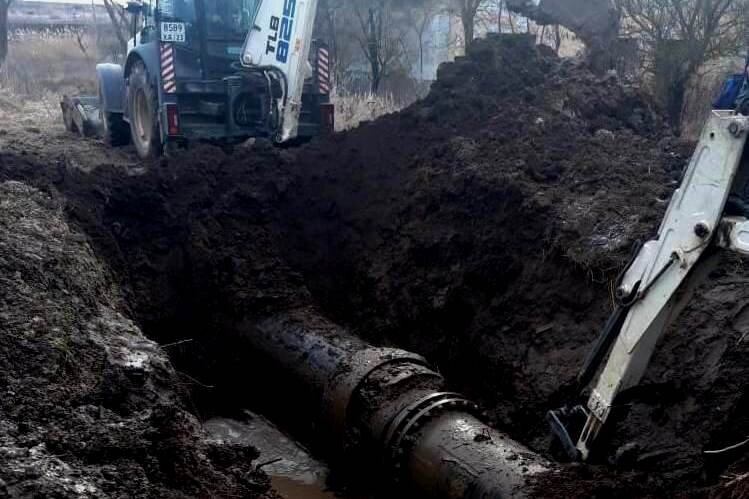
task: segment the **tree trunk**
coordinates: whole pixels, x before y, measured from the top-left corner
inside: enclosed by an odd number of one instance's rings
[[[501,34],[502,32],[502,16],[504,8],[504,2],[503,0],[498,2],[498,7],[497,28],[497,32]]]
[[[561,49],[562,40],[561,29],[559,25],[555,25],[554,28],[554,35],[555,51],[558,56]]]
[[[420,78],[423,83],[424,79],[424,51],[423,32],[419,34],[419,58],[420,74]]]
[[[116,8],[112,0],[104,0],[103,2],[111,21],[116,36],[120,44],[120,48],[123,54],[127,54],[127,50],[129,34],[128,25],[126,21],[124,23],[122,18],[118,18],[117,12],[115,10]]]
[[[368,13],[369,60],[371,68],[371,92],[376,94],[379,89],[382,77],[382,73],[380,65],[379,37],[380,35],[376,21],[376,13],[374,8],[369,8]]]
[[[0,0],[0,68],[3,65],[8,54],[8,40],[9,36],[8,19],[8,12],[10,4],[10,0]]]
[[[687,41],[681,40],[661,40],[656,43],[654,62],[655,66],[655,92],[657,101],[666,112],[669,123],[675,132],[680,132],[682,114],[686,92],[686,88],[690,73],[687,63],[689,59],[689,45]]]
[[[681,133],[683,110],[685,105],[685,101],[688,79],[680,79],[673,82],[671,86],[671,90],[668,96],[667,105],[667,112],[670,124],[677,133]]]
[[[371,74],[372,72],[371,80],[371,92],[376,95],[380,86],[382,77],[379,65],[376,61],[371,61]]]
[[[475,15],[469,12],[464,9],[461,15],[461,21],[463,26],[464,36],[464,45],[466,52],[470,46],[473,42],[474,36],[474,27]]]

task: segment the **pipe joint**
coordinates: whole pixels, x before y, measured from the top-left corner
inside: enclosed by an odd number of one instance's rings
[[[405,365],[427,366],[427,362],[422,356],[399,349],[370,347],[356,352],[334,372],[325,388],[323,407],[325,419],[329,422],[331,428],[342,446],[345,441],[347,429],[349,428],[349,409],[354,395],[372,374],[384,368],[400,364]]]
[[[425,424],[433,418],[446,412],[453,411],[476,415],[480,412],[478,406],[457,393],[449,392],[436,392],[427,395],[417,400],[403,410],[389,423],[384,432],[382,441],[386,462],[396,469],[396,479],[398,475],[397,471],[402,467],[404,457],[407,453],[411,439]]]

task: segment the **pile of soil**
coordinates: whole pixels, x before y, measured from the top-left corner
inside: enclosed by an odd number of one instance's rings
[[[599,78],[581,64],[557,58],[540,47],[529,47],[521,39],[507,38],[477,42],[465,59],[443,66],[429,96],[404,111],[300,150],[294,165],[297,177],[282,205],[285,251],[327,313],[371,341],[393,344],[425,354],[457,386],[482,401],[493,423],[540,452],[548,452],[549,435],[544,413],[565,403],[586,401],[574,389],[574,380],[584,357],[612,309],[611,288],[629,257],[634,241],[653,237],[693,148],[671,136],[646,98],[611,74]],[[749,432],[745,386],[749,375],[746,312],[749,296],[741,258],[726,253],[661,344],[642,386],[632,393],[630,416],[618,426],[602,457],[601,473],[612,473],[620,493],[657,494],[715,484],[727,464],[736,460],[747,448],[705,462],[702,450],[722,448],[743,440]]]
[[[86,237],[68,227],[59,201],[24,184],[10,181],[0,184],[0,410],[0,497],[270,497],[268,478],[252,467],[257,454],[253,448],[212,444],[201,429],[199,421],[185,409],[180,381],[165,352],[156,343],[145,338],[137,326],[122,313],[122,298],[110,274],[92,252]]]
[[[398,346],[425,354],[457,388],[481,401],[491,422],[541,453],[550,446],[544,412],[563,403],[585,401],[573,388],[573,380],[590,345],[612,309],[611,285],[628,259],[633,241],[653,236],[692,149],[671,136],[646,98],[613,75],[596,76],[580,63],[561,59],[522,38],[503,37],[477,42],[465,58],[443,66],[429,96],[404,111],[294,150],[278,150],[254,140],[229,155],[207,145],[139,170],[101,164],[87,173],[61,162],[40,169],[38,159],[17,151],[0,157],[0,178],[19,178],[65,197],[67,217],[84,230],[97,252],[115,272],[125,294],[126,309],[152,340],[178,344],[168,350],[177,367],[195,379],[189,386],[201,417],[246,404],[264,387],[272,389],[276,374],[247,378],[247,359],[230,325],[314,302],[324,313],[372,342]],[[579,480],[547,485],[550,496],[701,494],[743,492],[724,486],[719,477],[745,474],[744,447],[706,462],[702,450],[728,447],[749,435],[745,387],[749,372],[745,360],[749,343],[749,277],[739,256],[717,255],[716,266],[662,342],[642,386],[632,394],[630,416],[617,426],[598,465],[572,468]],[[732,482],[732,487],[746,487],[746,479]]]

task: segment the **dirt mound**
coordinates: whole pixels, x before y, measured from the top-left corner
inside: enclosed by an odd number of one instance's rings
[[[195,417],[185,411],[180,400],[178,376],[157,344],[145,338],[133,323],[120,313],[122,300],[105,269],[95,257],[83,236],[70,229],[62,217],[61,205],[50,197],[18,182],[0,183],[0,391],[0,497],[192,497],[218,494],[260,498],[269,488],[266,477],[254,472],[250,462],[257,456],[251,448],[221,449],[207,442]],[[212,456],[231,451],[233,463]]]
[[[585,354],[612,308],[611,287],[635,240],[653,236],[692,149],[670,136],[645,98],[610,74],[600,79],[575,62],[563,61],[511,38],[478,42],[467,58],[443,67],[429,97],[404,111],[299,151],[297,177],[283,203],[286,248],[293,264],[304,271],[308,287],[330,315],[372,341],[383,341],[425,353],[454,382],[484,402],[496,424],[542,452],[548,448],[548,430],[543,417],[546,410],[577,398],[572,383]],[[643,386],[634,394],[630,417],[618,427],[604,459],[615,460],[623,449],[637,449],[635,462],[619,459],[618,468],[646,472],[648,478],[615,480],[616,486],[652,493],[713,483],[725,462],[704,462],[702,449],[728,446],[747,433],[746,397],[741,387],[749,373],[744,361],[747,328],[740,317],[749,297],[743,284],[747,278],[737,258],[724,255],[659,349]]]

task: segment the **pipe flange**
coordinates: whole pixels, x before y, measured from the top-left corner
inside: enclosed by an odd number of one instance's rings
[[[346,365],[351,369],[343,375],[339,370],[333,375],[327,385],[324,395],[324,404],[325,416],[334,432],[339,436],[341,443],[343,443],[347,427],[348,409],[354,394],[371,374],[383,366],[395,363],[411,363],[423,366],[428,366],[427,361],[421,356],[401,349],[383,348],[369,348],[357,351]]]
[[[397,471],[402,467],[402,459],[406,452],[405,445],[409,438],[434,417],[448,411],[460,411],[475,415],[479,413],[479,407],[456,392],[437,392],[428,395],[416,401],[405,408],[393,418],[384,432],[383,442],[385,451],[385,458],[390,461],[390,465]]]

